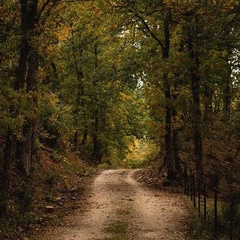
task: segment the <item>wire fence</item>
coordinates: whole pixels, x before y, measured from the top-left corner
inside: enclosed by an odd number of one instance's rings
[[[184,172],[184,193],[190,198],[193,203],[194,208],[196,208],[199,216],[203,223],[206,228],[210,229],[213,234],[213,239],[220,239],[224,235],[226,239],[234,240],[236,239],[240,239],[240,193],[237,191],[230,185],[223,191],[220,186],[221,179],[215,174],[212,182],[207,184],[203,179],[199,179],[196,175],[196,171],[185,167]]]

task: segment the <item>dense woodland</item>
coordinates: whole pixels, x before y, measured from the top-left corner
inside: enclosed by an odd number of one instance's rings
[[[237,185],[240,181],[238,173],[240,165],[240,112],[239,97],[240,5],[238,0],[114,0],[19,0],[15,1],[1,0],[0,5],[0,149],[0,216],[17,210],[17,198],[26,197],[25,192],[34,181],[41,180],[38,175],[44,168],[46,154],[63,166],[67,165],[67,157],[59,157],[63,151],[73,153],[76,158],[90,165],[131,166],[128,161],[141,159],[141,163],[150,163],[165,171],[167,180],[175,180],[185,165],[195,169],[199,178],[211,180],[211,176],[217,174],[225,185]]]

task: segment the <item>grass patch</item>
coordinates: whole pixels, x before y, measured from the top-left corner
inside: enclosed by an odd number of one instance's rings
[[[110,237],[103,239],[106,240],[124,240],[120,237],[117,237],[113,236],[115,237]]]
[[[118,221],[113,223],[112,224],[105,228],[105,230],[106,232],[111,234],[113,235],[110,239],[117,239],[115,240],[120,239],[124,239],[124,235],[125,236],[127,235],[127,231],[128,225],[126,222],[122,222]],[[110,238],[106,238],[108,239]]]
[[[128,209],[117,209],[116,212],[117,215],[123,216],[127,216],[131,214],[131,211]]]

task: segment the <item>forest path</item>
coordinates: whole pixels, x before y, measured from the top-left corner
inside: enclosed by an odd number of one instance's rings
[[[84,213],[77,213],[73,216],[68,217],[63,225],[52,231],[47,233],[42,239],[51,240],[140,240],[158,240],[162,239],[169,240],[180,240],[187,239],[185,223],[188,215],[184,199],[182,196],[159,190],[149,189],[136,181],[133,177],[135,170],[117,169],[119,170],[105,170],[96,178],[91,189],[91,194],[87,208]]]

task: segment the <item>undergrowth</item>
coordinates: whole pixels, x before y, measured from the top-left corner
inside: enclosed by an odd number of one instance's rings
[[[65,152],[59,152],[44,148],[40,150],[38,159],[34,163],[31,174],[28,178],[22,178],[15,176],[12,185],[13,192],[12,190],[10,197],[10,202],[6,216],[0,218],[0,240],[20,239],[26,235],[36,233],[41,230],[45,225],[58,224],[65,215],[74,209],[81,207],[79,201],[84,194],[84,182],[87,181],[87,177],[94,173],[95,169],[86,165],[84,162],[77,158],[71,151]]]
[[[240,197],[239,192],[233,195],[234,202],[234,206],[232,209],[231,207],[229,199],[222,199],[218,201],[218,206],[217,225],[215,225],[214,210],[214,206],[213,199],[208,199],[206,220],[203,219],[203,212],[199,215],[198,208],[194,209],[191,202],[191,214],[190,225],[191,233],[194,237],[194,239],[204,240],[207,239],[216,240],[214,239],[221,240],[236,239],[240,239],[240,229],[239,225],[240,217]]]

